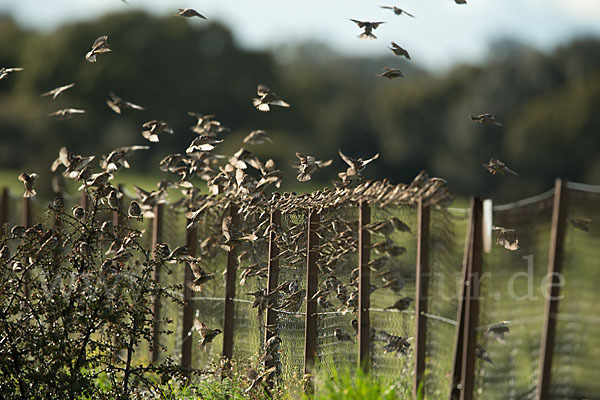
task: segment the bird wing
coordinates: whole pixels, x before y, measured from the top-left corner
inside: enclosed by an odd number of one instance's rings
[[[378,153],[371,158],[367,160],[363,161],[363,167],[370,163],[371,162],[377,159],[378,159],[379,155],[379,153]]]
[[[210,331],[209,327],[206,325],[201,321],[197,319],[195,319],[194,322],[194,326],[195,328],[201,336],[203,338],[205,338],[208,334]]]
[[[340,156],[347,165],[353,168],[355,167],[355,161],[351,158],[347,156],[339,149],[338,148],[338,152]]]
[[[379,28],[378,27],[379,25],[384,23],[386,22],[372,22],[370,23],[373,29]]]
[[[118,107],[116,103],[110,100],[107,100],[106,103],[115,113],[120,114],[121,114],[121,110],[120,107]]]
[[[352,21],[357,24],[360,28],[362,28],[366,26],[366,23],[362,21],[360,21],[353,19],[349,19]]]
[[[98,37],[94,42],[91,49],[97,49],[97,48],[102,46],[102,45],[106,44],[108,37],[109,36],[105,35]]]

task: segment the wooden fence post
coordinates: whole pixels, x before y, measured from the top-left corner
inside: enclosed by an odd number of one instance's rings
[[[317,262],[319,251],[319,241],[316,230],[320,220],[320,215],[312,208],[308,210],[307,237],[307,261],[306,284],[306,306],[305,329],[304,373],[307,379],[304,390],[308,394],[314,393],[314,383],[312,375],[314,372],[316,353],[317,337],[317,302],[313,297],[318,289],[318,271]]]
[[[482,219],[483,211],[481,198],[472,198],[471,203],[471,213],[465,249],[465,256],[463,260],[463,283],[462,296],[459,300],[458,323],[455,346],[453,378],[450,399],[469,400],[473,398],[474,376],[476,345],[477,333],[475,329],[478,323],[479,307],[479,281],[481,272],[483,248],[482,225]]]
[[[28,228],[32,226],[31,209],[31,198],[27,197],[23,197],[23,210],[22,221],[22,225]]]
[[[80,198],[80,206],[84,209],[85,213],[85,215],[83,221],[86,221],[88,216],[88,204],[89,198],[86,190],[85,189],[81,191]]]
[[[7,187],[2,188],[2,192],[0,200],[0,227],[3,227],[4,224],[8,222],[8,214],[10,197],[9,196],[9,191]]]
[[[123,208],[124,200],[122,196],[118,201],[118,205],[117,209],[113,210],[112,217],[112,222],[114,227],[117,228],[121,223],[121,215]],[[123,184],[119,184],[117,190],[118,188],[119,193],[121,193],[124,197],[123,190]]]
[[[429,278],[430,273],[429,264],[429,237],[430,215],[429,206],[424,205],[422,199],[418,200],[417,231],[416,276],[416,297],[415,304],[416,308],[415,341],[415,369],[413,395],[414,399],[417,399],[417,394],[420,386],[424,384],[424,378],[426,350],[427,324],[427,319],[425,315],[428,310],[428,300]],[[424,389],[422,389],[422,394],[424,397]]]
[[[234,300],[236,295],[237,263],[237,251],[236,246],[232,246],[230,251],[227,254],[227,263],[225,287],[224,317],[223,334],[223,340],[222,357],[225,362],[222,375],[222,379],[226,376],[230,367],[230,361],[233,356],[234,322],[235,305]],[[229,215],[232,219],[232,225],[239,229],[240,224],[238,210],[235,205],[230,205],[229,211]]]
[[[183,306],[182,327],[181,362],[181,367],[188,369],[192,367],[192,340],[188,335],[192,329],[194,317],[194,307],[191,299],[193,294],[190,286],[193,280],[193,274],[189,264],[185,263],[183,290]],[[189,252],[189,256],[194,257],[196,256],[197,248],[197,227],[194,223],[191,227],[186,230],[186,242]],[[188,226],[193,220],[187,220]]]
[[[358,342],[359,346],[358,359],[359,366],[364,372],[368,372],[371,366],[370,353],[371,340],[370,329],[370,316],[369,312],[370,304],[370,270],[369,266],[371,241],[370,234],[366,227],[370,223],[371,217],[371,212],[369,204],[365,200],[360,200],[358,208],[359,209],[358,230],[358,266],[359,270],[358,307]]]
[[[279,271],[279,249],[275,242],[276,232],[273,230],[281,228],[281,212],[278,210],[273,210],[270,214],[269,246],[269,257],[267,266],[268,268],[267,293],[271,293],[278,285]],[[269,306],[267,306],[265,326],[276,324],[277,320],[277,313]],[[265,343],[269,338],[273,336],[269,329],[265,329]]]
[[[557,179],[555,185],[554,199],[552,221],[551,240],[549,254],[547,280],[544,322],[541,344],[539,366],[539,372],[537,386],[537,399],[545,399],[549,398],[549,391],[551,379],[551,372],[555,337],[556,319],[560,297],[560,281],[563,257],[563,248],[566,226],[567,207],[568,195],[564,184],[561,179]]]
[[[160,299],[154,296],[153,295],[151,302],[151,308],[153,316],[153,320],[151,338],[150,355],[149,359],[150,363],[155,363],[158,359],[160,352],[160,340],[159,336],[160,324]],[[162,243],[164,204],[157,204],[154,208],[154,215],[152,233],[152,249],[154,250],[157,243]],[[161,265],[157,263],[154,266],[152,274],[152,280],[158,284],[160,283]]]

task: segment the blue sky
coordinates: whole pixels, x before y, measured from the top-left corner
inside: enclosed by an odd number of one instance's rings
[[[156,14],[173,14],[178,8],[193,7],[210,19],[220,20],[229,26],[240,44],[250,48],[267,48],[301,40],[318,40],[345,54],[364,55],[383,55],[388,53],[387,47],[392,40],[409,50],[414,61],[431,69],[445,69],[458,62],[476,62],[486,55],[491,41],[500,38],[512,38],[542,49],[548,49],[582,35],[600,36],[600,0],[468,0],[468,5],[456,5],[453,0],[304,0],[298,1],[278,0],[128,0],[129,6],[118,0],[0,0],[0,14],[10,14],[24,25],[41,29],[51,29],[67,21],[91,19],[108,12],[140,8]],[[386,21],[374,32],[380,39],[372,41],[360,40],[356,37],[361,31],[349,18],[370,21]],[[391,11],[382,9],[379,5],[396,5],[414,14],[416,18],[394,15]],[[205,23],[198,20],[192,23]]]

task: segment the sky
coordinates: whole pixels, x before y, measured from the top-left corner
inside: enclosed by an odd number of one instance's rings
[[[247,48],[260,49],[277,47],[291,42],[311,40],[323,42],[339,53],[362,56],[391,54],[387,48],[391,41],[395,41],[410,52],[412,59],[417,63],[432,70],[443,70],[462,62],[477,63],[491,51],[490,44],[499,39],[512,39],[547,51],[576,37],[588,35],[600,36],[600,0],[467,0],[467,5],[458,5],[452,0],[305,0],[292,2],[288,0],[129,0],[127,5],[121,0],[0,0],[0,14],[9,14],[24,26],[47,31],[67,22],[92,19],[109,12],[124,11],[134,8],[142,9],[158,15],[174,14],[178,8],[194,8],[211,20],[221,21],[231,28],[238,43]],[[374,33],[379,40],[360,40],[356,37],[361,31],[349,18],[365,21],[385,21]],[[415,18],[394,15],[390,10],[382,9],[381,5],[394,5],[414,14]],[[207,22],[197,19],[192,23],[201,24]]]

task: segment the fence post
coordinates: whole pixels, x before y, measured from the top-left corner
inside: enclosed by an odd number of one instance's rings
[[[81,191],[80,198],[80,206],[84,209],[85,213],[84,221],[87,220],[88,212],[88,202],[89,200],[88,195],[86,190],[85,189]]]
[[[426,354],[427,321],[425,314],[428,310],[428,300],[429,278],[430,274],[429,265],[429,241],[430,211],[429,206],[424,205],[422,199],[419,199],[418,204],[417,227],[416,279],[416,296],[415,304],[416,308],[415,341],[415,368],[413,398],[417,400],[417,395],[420,385],[424,385],[425,358]]]
[[[181,366],[187,369],[191,368],[192,362],[192,348],[191,331],[193,327],[194,313],[194,309],[192,301],[192,292],[190,285],[193,280],[193,274],[189,264],[185,263],[183,290],[183,306],[182,327],[181,362]],[[197,227],[194,223],[191,227],[186,230],[186,242],[189,252],[189,256],[194,257],[196,256],[197,246]],[[187,220],[188,226],[193,220]]]
[[[27,197],[23,197],[23,206],[22,225],[27,228],[31,227],[32,223],[31,212],[31,198]]]
[[[483,247],[482,226],[482,200],[478,198],[471,198],[471,213],[463,263],[463,283],[462,296],[459,300],[458,323],[455,346],[453,378],[450,399],[469,400],[473,398],[474,376],[475,358],[477,333],[475,329],[478,323],[479,307],[479,280],[481,272]]]
[[[364,200],[359,200],[358,239],[358,263],[359,273],[358,304],[358,342],[359,346],[358,361],[359,366],[364,372],[368,372],[371,366],[370,357],[371,336],[370,333],[370,316],[369,312],[370,304],[370,269],[369,267],[371,242],[370,233],[365,227],[370,223],[371,217],[371,212],[369,204]]]
[[[237,263],[237,249],[233,245],[227,255],[227,263],[225,287],[224,317],[223,328],[223,340],[222,357],[225,362],[222,374],[222,379],[225,377],[230,367],[230,361],[233,356],[234,322],[234,317],[235,307],[234,300],[236,295]],[[240,222],[237,207],[232,204],[229,208],[229,215],[232,219],[232,225],[239,228]]]
[[[319,241],[316,230],[320,220],[320,216],[312,207],[308,212],[307,237],[307,261],[306,284],[306,306],[305,329],[304,373],[307,378],[304,390],[308,394],[314,393],[314,383],[312,375],[314,371],[316,353],[317,335],[317,300],[312,298],[318,289],[318,275],[317,260],[319,252]]]
[[[151,337],[150,358],[150,363],[155,363],[158,359],[160,352],[159,344],[160,316],[160,299],[154,296],[151,298],[151,307],[153,318]],[[152,233],[152,249],[154,250],[157,243],[162,243],[163,223],[163,211],[164,204],[158,204],[153,208],[154,215]],[[160,284],[161,266],[158,262],[154,266],[152,274],[152,279],[156,284]]]
[[[7,187],[2,188],[2,192],[0,200],[0,227],[1,227],[5,226],[3,225],[8,222],[8,215],[9,195],[9,191]]]
[[[112,217],[112,222],[114,227],[116,228],[120,225],[121,221],[121,215],[123,208],[124,200],[122,196],[118,201],[118,205],[117,209],[113,210]],[[123,184],[119,184],[118,186],[118,190],[123,196]]]
[[[276,234],[274,228],[281,228],[281,212],[278,210],[272,210],[270,214],[269,246],[268,252],[269,252],[268,266],[267,293],[271,293],[278,285],[279,271],[279,249],[275,242],[275,238]],[[268,304],[266,314],[266,320],[265,325],[270,326],[268,325],[276,324],[277,320],[277,313]],[[267,328],[265,331],[265,342],[271,337],[273,336]]]
[[[561,179],[557,179],[555,183],[551,238],[549,255],[546,292],[545,294],[546,300],[545,305],[544,326],[542,335],[539,366],[539,373],[537,385],[537,399],[545,399],[549,397],[549,390],[551,379],[551,371],[555,337],[556,318],[560,297],[560,281],[563,257],[563,248],[565,233],[565,224],[567,213],[567,207],[568,195],[564,184]]]

